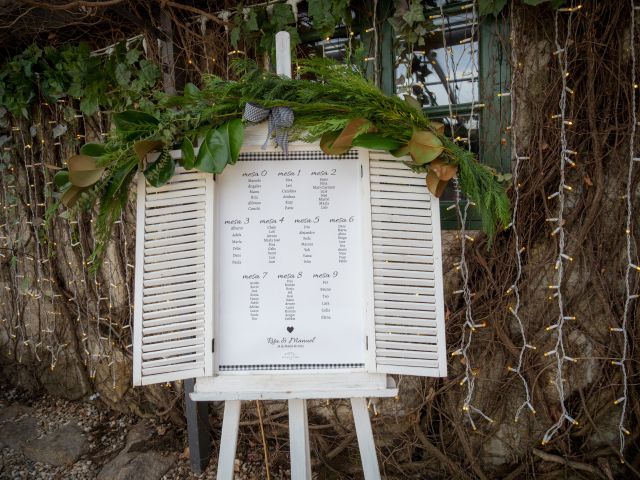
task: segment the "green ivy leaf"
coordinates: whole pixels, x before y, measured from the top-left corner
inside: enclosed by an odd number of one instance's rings
[[[247,32],[255,32],[259,30],[256,11],[253,8],[249,10],[247,17],[244,22],[244,27]]]
[[[185,137],[182,143],[181,150],[182,154],[181,163],[183,167],[187,170],[193,169],[196,161],[194,149],[193,145],[189,138]]]
[[[106,145],[99,143],[87,143],[82,146],[79,153],[92,157],[99,157],[107,153]]]
[[[56,173],[53,178],[54,184],[59,188],[61,188],[70,183],[68,170],[61,170],[57,172]]]
[[[399,149],[403,143],[388,137],[385,137],[375,133],[364,133],[354,138],[352,144],[353,146],[365,148],[373,150],[381,150],[390,151]]]
[[[240,36],[241,32],[241,28],[240,26],[236,26],[231,30],[230,35],[230,41],[234,49],[238,49],[238,43]]]
[[[126,53],[125,59],[127,64],[129,65],[133,65],[139,58],[141,53],[140,50],[134,48],[130,50]]]
[[[153,116],[143,112],[129,110],[112,115],[113,121],[116,127],[117,133],[123,138],[130,141],[149,136],[155,131],[159,124],[159,120]]]
[[[479,11],[479,15],[483,16],[491,14],[491,15],[496,16],[500,13],[507,4],[507,0],[478,0]]]
[[[402,17],[406,23],[410,26],[412,26],[417,23],[424,22],[425,20],[422,3],[420,0],[413,0],[410,5],[408,10]]]
[[[211,129],[206,133],[205,138],[200,148],[194,165],[196,169],[204,172],[220,174],[227,164],[234,164],[237,160],[243,141],[243,126],[240,119],[235,119],[224,124],[216,129]]]
[[[124,87],[128,86],[131,80],[131,76],[132,72],[127,65],[123,63],[119,63],[116,67],[115,72],[115,77],[116,81],[119,85]]]
[[[282,30],[286,25],[295,23],[295,19],[290,5],[285,3],[279,3],[274,5],[271,14],[271,22],[278,30]]]
[[[159,187],[164,185],[171,179],[175,172],[175,161],[171,156],[168,150],[163,150],[155,162],[150,163],[144,171],[145,177],[150,184],[155,187]]]
[[[238,158],[244,137],[244,128],[241,119],[234,119],[221,126],[222,129],[226,129],[226,134],[228,138],[230,164],[235,164]]]
[[[201,93],[200,89],[194,84],[192,83],[187,83],[184,88],[183,93],[185,96],[194,97],[199,97]]]
[[[83,97],[80,102],[80,109],[85,115],[90,115],[98,111],[99,105],[99,99],[97,95],[85,91],[85,95]]]

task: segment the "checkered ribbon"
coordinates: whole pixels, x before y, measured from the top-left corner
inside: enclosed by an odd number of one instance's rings
[[[288,151],[288,129],[293,125],[294,117],[292,109],[288,107],[275,107],[268,109],[252,103],[246,103],[242,119],[252,123],[259,123],[268,119],[268,132],[267,137],[261,148],[266,150],[270,136],[275,133],[275,140],[276,146],[280,146],[286,154]]]

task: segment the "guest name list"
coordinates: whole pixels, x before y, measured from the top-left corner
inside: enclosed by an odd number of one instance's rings
[[[364,363],[364,315],[362,275],[361,162],[356,158],[337,159],[328,157],[316,160],[300,159],[300,153],[290,152],[288,160],[240,160],[216,179],[217,314],[218,324],[217,341],[221,370],[288,370],[357,368]]]

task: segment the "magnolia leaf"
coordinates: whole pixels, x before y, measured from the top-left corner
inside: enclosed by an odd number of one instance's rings
[[[72,185],[70,185],[68,189],[65,191],[61,197],[61,201],[63,205],[64,205],[68,208],[73,207],[78,200],[85,189],[83,188]]]
[[[456,174],[458,169],[457,165],[448,164],[440,160],[435,160],[430,163],[426,178],[426,184],[430,192],[435,196],[439,198],[443,194],[447,184]]]
[[[62,188],[63,187],[69,183],[69,174],[68,170],[60,170],[54,175],[53,179],[54,183],[58,188]]]
[[[244,128],[241,119],[234,119],[221,126],[220,129],[226,130],[226,134],[228,138],[229,154],[229,164],[235,164],[238,158],[244,137]]]
[[[99,157],[107,153],[106,145],[99,143],[87,143],[82,146],[80,150],[81,154],[93,157]]]
[[[164,144],[160,141],[146,140],[142,140],[134,143],[133,148],[137,156],[140,161],[144,161],[147,154],[153,151],[157,151],[161,149]]]
[[[341,132],[340,130],[336,131],[330,132],[325,132],[322,136],[320,140],[320,147],[323,152],[327,155],[340,155],[348,151],[349,147],[342,149],[333,149],[333,144],[336,139],[340,136]]]
[[[412,138],[406,145],[392,152],[393,156],[403,156],[407,154],[411,155],[414,164],[419,165],[423,165],[431,162],[437,158],[442,152],[444,148],[442,142],[434,133],[427,131],[414,131]]]
[[[180,161],[182,165],[186,170],[190,170],[194,168],[195,163],[196,159],[193,144],[186,136],[183,140],[181,147],[182,157]]]
[[[125,139],[129,141],[148,136],[156,129],[159,124],[159,120],[153,116],[143,112],[129,110],[114,114],[112,118],[115,125],[117,133]]]
[[[346,153],[351,147],[354,139],[363,134],[370,132],[375,129],[371,123],[371,122],[363,118],[357,118],[352,120],[346,125],[342,131],[338,132],[328,132],[330,135],[323,135],[321,139],[320,145],[324,153],[328,155],[340,155]]]
[[[211,128],[207,133],[201,145],[194,166],[197,169],[203,172],[220,174],[230,160],[229,146],[228,136],[220,129],[215,129]]]
[[[175,172],[175,161],[170,154],[168,150],[163,150],[159,156],[154,162],[150,163],[144,171],[144,174],[147,180],[152,186],[157,187],[163,186],[171,179]]]
[[[353,146],[365,148],[373,150],[381,150],[390,151],[399,149],[402,145],[402,143],[389,137],[382,136],[376,133],[365,133],[357,136],[353,141]]]
[[[81,154],[79,155],[74,155],[67,160],[67,164],[69,172],[69,180],[71,184],[77,187],[89,187],[98,181],[106,168],[98,166],[95,158]]]
[[[444,135],[445,125],[439,122],[431,122],[431,127],[435,130],[438,135]]]

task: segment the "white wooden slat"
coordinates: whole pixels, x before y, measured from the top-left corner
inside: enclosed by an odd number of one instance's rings
[[[424,248],[425,244],[424,242],[419,246],[407,246],[391,245],[393,246],[385,245],[373,245],[373,253],[388,253],[392,254],[394,253],[410,255],[428,256],[433,257],[433,250],[430,248]]]
[[[185,234],[184,229],[191,227],[199,227],[204,226],[205,222],[204,219],[204,215],[201,215],[197,218],[192,218],[185,220],[177,220],[173,222],[159,223],[149,223],[145,224],[144,230],[146,233],[161,232],[161,235],[157,236],[158,238],[163,237],[181,236]]]
[[[143,368],[141,373],[142,377],[142,381],[141,385],[150,385],[154,383],[159,383],[170,382],[177,375],[186,378],[192,378],[200,376],[204,366],[203,357],[198,357],[198,361],[188,360],[184,363],[176,363],[159,367],[155,367],[151,368],[147,367]]]
[[[403,301],[377,300],[373,303],[376,308],[393,309],[395,308],[403,310],[435,310],[435,304],[429,303],[424,303]]]
[[[371,210],[373,214],[387,214],[399,216],[401,221],[405,215],[406,216],[431,217],[430,208],[422,208],[422,206],[414,206],[413,208],[409,208],[412,207],[408,205],[404,207],[382,206],[372,206]]]
[[[162,216],[166,218],[169,218],[173,216],[178,216],[184,218],[192,212],[199,214],[204,214],[204,203],[205,205],[204,197],[200,197],[197,201],[187,201],[187,199],[193,197],[185,197],[175,200],[180,203],[176,207],[175,204],[171,206],[151,208],[147,207],[147,222],[151,221],[152,217]]]
[[[405,215],[393,214],[376,213],[372,213],[372,222],[387,222],[402,224],[410,224],[431,225],[431,221],[430,217],[426,216]],[[404,228],[399,228],[397,229],[401,230]]]
[[[379,241],[383,241],[382,239],[390,238],[401,239],[423,240],[427,241],[432,240],[431,225],[427,226],[423,225],[417,227],[414,231],[400,230],[396,229],[399,227],[391,228],[395,225],[386,225],[387,229],[382,228],[373,230],[373,238],[374,242]]]
[[[176,227],[176,224],[185,220],[190,220],[201,219],[205,217],[206,213],[203,208],[192,209],[187,205],[184,210],[185,211],[164,214],[156,215],[158,216],[148,215],[145,219],[148,231],[151,228],[173,229],[181,227]]]
[[[426,318],[429,316],[424,315],[420,318],[392,317],[394,316],[378,316],[375,321],[377,325],[404,325],[425,326],[435,328],[437,327],[437,323],[435,321],[435,315],[432,311],[431,318]],[[423,313],[429,313],[428,311]]]
[[[170,301],[198,296],[202,296],[204,292],[204,281],[201,288],[196,288],[195,285],[191,288],[184,288],[181,290],[176,290],[159,294],[145,296],[145,306],[160,305],[165,305],[169,301]]]
[[[379,207],[379,206],[386,207],[396,207],[404,209],[412,208],[425,209],[430,210],[430,206],[428,198],[407,199],[387,198],[373,198],[372,196],[371,201],[372,208]]]
[[[145,207],[148,209],[159,207],[176,205],[177,199],[182,202],[187,203],[191,203],[200,202],[205,192],[205,188],[204,187],[187,190],[188,195],[184,195],[184,190],[173,192],[168,192],[164,194],[153,195],[149,195],[145,202]]]
[[[429,351],[416,351],[393,349],[380,349],[376,348],[376,354],[378,357],[397,358],[410,358],[423,359],[435,361],[438,359],[437,352]]]
[[[438,361],[423,360],[419,359],[409,358],[396,358],[382,357],[378,359],[378,363],[385,365],[399,365],[415,367],[431,367],[433,368],[438,367]]]
[[[142,307],[142,310],[145,314],[153,312],[170,312],[171,309],[182,307],[194,307],[204,303],[204,291],[197,292],[201,295],[199,297],[185,298],[178,300],[172,300],[164,302],[148,304],[145,303]],[[160,316],[166,316],[165,314]]]
[[[155,263],[164,262],[171,260],[184,259],[196,257],[202,258],[204,254],[204,247],[202,244],[198,249],[196,245],[192,244],[186,244],[184,250],[180,250],[170,253],[156,254],[154,255],[150,254],[145,259],[145,265],[150,265]]]
[[[376,334],[376,341],[394,341],[403,342],[420,343],[437,344],[437,335],[413,335],[397,334],[381,332]]]
[[[204,351],[204,345],[194,346],[190,345],[186,347],[168,348],[161,350],[156,350],[152,352],[142,352],[142,360],[154,360],[147,363],[150,367],[154,365],[163,365],[172,357],[194,355]]]
[[[424,185],[425,179],[424,174],[418,174],[410,170],[411,169],[403,168],[403,164],[396,164],[395,168],[389,168],[386,166],[382,167],[376,162],[375,164],[372,162],[370,170],[371,175],[391,177],[401,177],[414,178],[420,180]]]
[[[391,325],[380,325],[376,324],[376,332],[384,333],[389,334],[399,334],[422,335],[431,335],[435,336],[436,332],[436,329],[427,327],[419,326]]]
[[[414,310],[416,309],[389,308],[383,306],[373,309],[377,319],[378,316],[391,316],[412,318],[416,318],[420,319],[425,318],[432,318],[428,316],[432,314],[432,317],[436,319],[435,310],[428,311],[422,309]]]
[[[196,274],[194,275],[190,275],[184,276],[186,279],[182,281],[164,284],[156,287],[145,287],[145,292],[149,295],[155,295],[163,293],[176,292],[197,288],[204,288],[204,274]]]
[[[144,268],[144,272],[167,271],[180,267],[184,267],[192,265],[196,265],[201,264],[202,260],[202,256],[195,256],[197,257],[186,258],[175,260],[156,263],[146,264],[145,262]]]
[[[417,275],[421,272],[429,271],[432,272],[433,268],[428,266],[431,264],[425,263],[411,263],[387,260],[387,261],[373,261],[374,271],[374,275],[377,268],[378,269],[384,269],[405,270],[409,270],[419,272],[414,274],[406,274],[410,276],[413,275]]]
[[[176,330],[180,328],[187,329],[200,327],[204,322],[204,311],[192,313],[175,317],[168,317],[151,320],[143,321],[143,330],[145,335],[149,335]]]
[[[403,342],[385,341],[376,341],[376,349],[397,350],[402,351],[406,351],[411,352],[408,354],[412,354],[412,352],[421,351],[438,352],[438,344],[414,343]]]
[[[205,185],[205,181],[200,176],[196,176],[190,180],[181,182],[173,181],[161,187],[154,189],[150,192],[148,194],[167,192],[174,192],[187,190],[189,191],[201,187]]]
[[[371,175],[370,177],[372,184],[391,185],[411,185],[419,186],[423,189],[427,188],[426,187],[426,183],[424,177],[399,177],[383,175]]]
[[[170,244],[174,242],[179,242],[183,238],[192,235],[204,235],[205,229],[201,222],[196,222],[196,225],[188,227],[180,227],[179,231],[176,231],[174,236],[167,235],[167,232],[159,228],[154,228],[147,232],[145,231],[144,238],[146,242],[154,241],[150,246],[156,246],[163,243],[160,242],[167,242],[164,244]]]
[[[387,293],[402,293],[411,295],[415,295],[426,294],[433,295],[433,293],[426,289],[415,286],[403,284],[401,285],[397,285],[381,284],[377,283],[374,287],[374,292]],[[426,282],[427,284],[422,286],[433,287],[434,283],[433,281],[429,281],[431,282]]]
[[[192,335],[184,335],[184,337],[191,337],[182,340],[166,341],[160,341],[156,343],[151,343],[143,344],[142,349],[143,353],[150,353],[164,350],[168,351],[172,351],[172,349],[185,349],[189,352],[193,351],[193,348],[188,347],[200,347],[203,343],[203,336]]]
[[[161,285],[165,283],[169,283],[173,280],[180,279],[183,275],[204,272],[204,265],[196,265],[192,266],[188,266],[176,268],[171,268],[164,270],[160,270],[148,272],[144,271],[144,286],[150,286]]]
[[[371,191],[371,196],[372,204],[374,204],[373,202],[388,200],[395,201],[418,201],[427,203],[431,201],[430,195],[428,191],[424,191],[424,189],[418,188],[413,191],[406,192],[394,191],[385,191],[377,189]]]
[[[199,307],[202,307],[204,303],[204,297],[195,297],[197,298],[183,300],[172,302],[166,302],[166,304],[160,304],[155,306],[166,308],[155,309],[151,306],[143,305],[143,319],[148,320],[180,315],[184,313],[191,313],[198,311]]]
[[[429,292],[425,294],[411,294],[389,293],[383,293],[379,292],[375,294],[375,301],[381,301],[386,300],[404,302],[421,303],[435,304],[435,299],[432,292]]]
[[[193,240],[185,239],[185,241],[181,243],[177,243],[172,245],[166,245],[159,247],[147,247],[145,250],[148,257],[169,253],[179,252],[185,250],[189,250],[200,249],[204,248],[205,244],[203,239],[199,240]]]
[[[377,372],[434,376],[443,375],[446,370],[446,347],[444,343],[444,319],[441,289],[441,248],[440,244],[438,200],[429,194],[425,184],[424,174],[416,174],[407,167],[386,154],[371,151],[370,162],[373,274],[374,287],[375,349]]]
[[[205,239],[203,228],[202,231],[197,233],[183,235],[182,237],[174,237],[164,238],[156,240],[147,240],[145,243],[145,250],[153,254],[153,249],[166,246],[168,247],[175,246],[179,248],[182,243],[188,243],[200,241]]]
[[[385,278],[384,282],[390,283],[395,282],[399,279],[414,279],[418,280],[423,279],[433,280],[435,277],[432,270],[421,270],[409,272],[399,269],[395,269],[395,264],[385,262],[383,268],[374,268],[374,276],[376,277]]]
[[[143,345],[166,341],[167,340],[174,340],[184,338],[191,336],[202,337],[204,334],[204,330],[203,326],[199,326],[195,328],[176,330],[167,333],[163,333],[155,335],[150,334],[145,336],[143,340]]]

